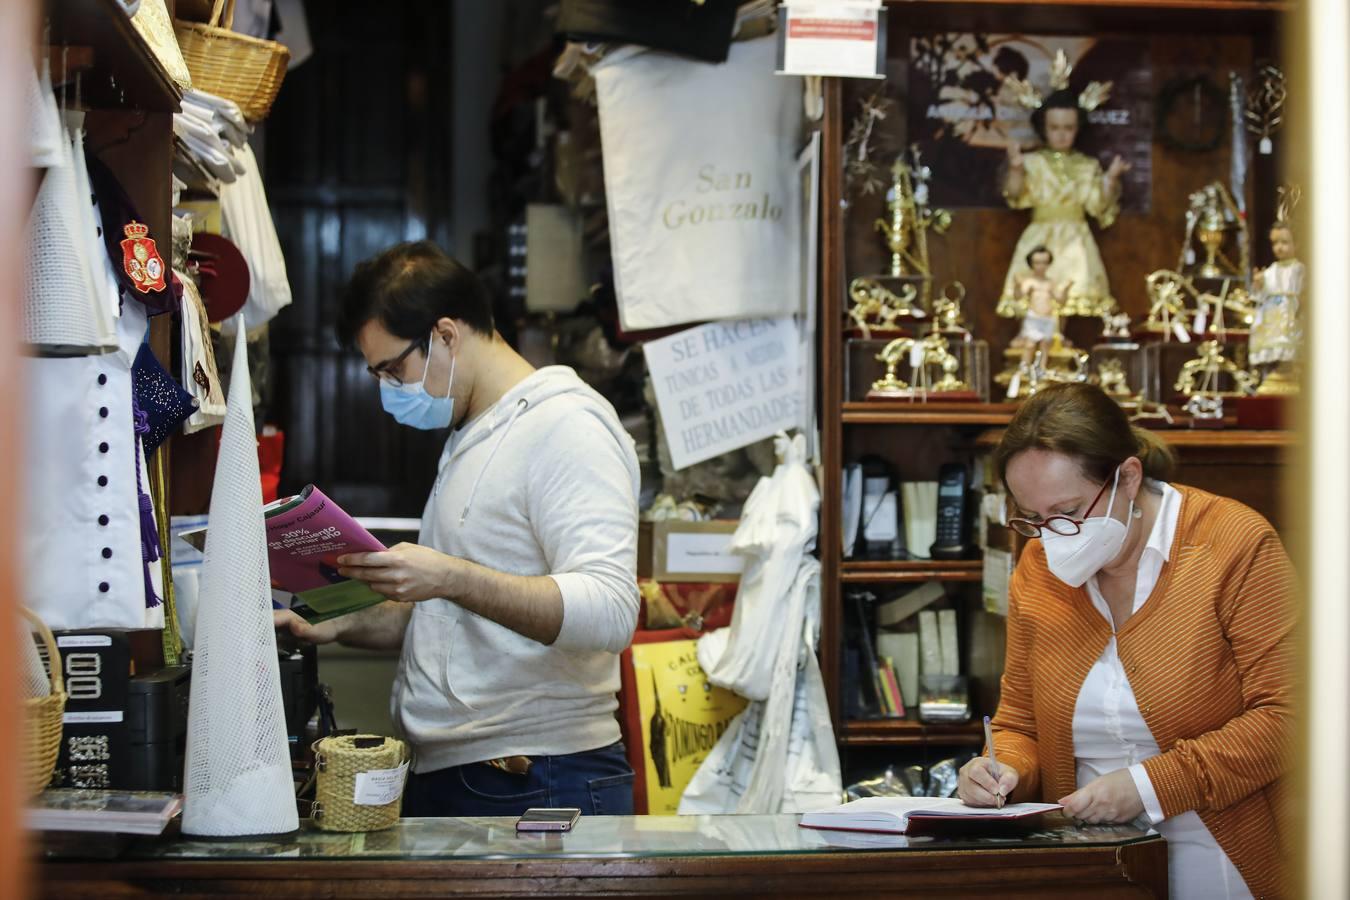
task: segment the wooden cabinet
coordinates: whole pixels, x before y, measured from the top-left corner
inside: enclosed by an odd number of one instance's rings
[[[877,82],[825,79],[821,189],[821,290],[819,366],[822,480],[821,540],[823,622],[820,657],[840,748],[934,749],[980,747],[983,737],[975,726],[926,727],[911,719],[847,720],[841,691],[846,593],[860,587],[890,588],[932,580],[942,581],[961,618],[962,660],[971,678],[975,715],[994,712],[1002,663],[1002,619],[982,610],[982,562],[887,562],[845,560],[841,546],[842,466],[867,452],[885,456],[903,480],[934,480],[941,462],[974,459],[993,448],[1017,407],[1006,403],[856,402],[846,393],[845,288],[851,278],[885,270],[886,251],[871,224],[886,211],[880,194],[845,197],[843,148],[860,101],[878,89]],[[1199,72],[1226,86],[1230,70],[1249,74],[1258,60],[1278,58],[1279,32],[1292,3],[1279,0],[1053,0],[1035,5],[1005,0],[907,0],[889,3],[886,96],[896,103],[880,130],[891,155],[908,144],[905,103],[907,49],[912,35],[939,32],[995,32],[1033,34],[1131,34],[1147,42],[1155,90],[1173,78]],[[1183,237],[1187,194],[1210,181],[1228,179],[1230,142],[1226,137],[1213,152],[1189,154],[1154,141],[1150,205],[1146,213],[1124,216],[1098,240],[1118,303],[1133,317],[1142,318],[1149,305],[1142,285],[1147,272],[1174,264]],[[928,237],[935,286],[956,278],[966,286],[965,315],[975,336],[990,343],[991,370],[1016,331],[1016,321],[998,317],[993,311],[1010,255],[1027,215],[1003,209],[958,209],[947,235]],[[1179,482],[1241,499],[1281,526],[1282,464],[1296,437],[1281,431],[1204,431],[1181,428],[1162,432],[1179,454]],[[1264,260],[1264,230],[1273,219],[1281,146],[1273,157],[1252,153],[1247,195],[1255,263]],[[1077,320],[1068,333],[1081,347],[1092,344],[1096,323]]]

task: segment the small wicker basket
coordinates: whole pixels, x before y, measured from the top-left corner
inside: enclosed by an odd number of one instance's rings
[[[234,16],[235,0],[214,0],[209,21],[204,23],[176,19],[174,25],[179,45],[191,75],[193,87],[236,103],[248,121],[257,122],[266,119],[286,73],[289,51],[285,45],[240,34],[231,30]]]
[[[64,689],[61,660],[53,634],[41,619],[30,610],[21,609],[21,613],[30,623],[43,640],[48,652],[48,670],[51,683],[51,693],[44,697],[24,699],[24,727],[22,757],[24,786],[29,796],[34,796],[42,792],[51,781],[60,752],[63,728],[63,717],[67,695]]]
[[[315,800],[312,807],[311,817],[315,827],[325,831],[348,832],[368,832],[392,827],[399,820],[402,795],[401,783],[392,801],[379,806],[355,803],[358,774],[396,770],[408,762],[409,756],[406,744],[398,739],[359,734],[326,737],[313,744],[317,774]]]

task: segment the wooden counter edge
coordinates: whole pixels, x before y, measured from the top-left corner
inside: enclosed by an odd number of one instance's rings
[[[66,863],[52,860],[37,867],[38,896],[67,899],[142,897],[162,893],[179,897],[265,894],[271,897],[427,897],[451,895],[513,897],[562,896],[710,896],[769,895],[778,897],[839,896],[959,895],[1040,896],[1091,893],[1096,897],[1167,897],[1167,845],[1160,837],[1128,844],[1025,849],[996,847],[975,850],[830,852],[814,854],[614,858],[335,860],[149,860]]]

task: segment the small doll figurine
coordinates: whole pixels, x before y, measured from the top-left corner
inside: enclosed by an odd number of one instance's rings
[[[1073,281],[1071,292],[1061,304],[1062,315],[1097,317],[1116,309],[1101,256],[1087,219],[1094,217],[1102,228],[1110,227],[1118,216],[1122,177],[1131,167],[1117,155],[1104,171],[1098,160],[1074,149],[1088,121],[1088,114],[1107,100],[1112,84],[1093,81],[1077,93],[1070,89],[1071,66],[1062,50],[1056,56],[1050,79],[1051,93],[1043,97],[1039,90],[1020,78],[1009,77],[1009,86],[1021,104],[1032,110],[1031,123],[1044,145],[1027,153],[1015,142],[1007,146],[1007,170],[1003,185],[1004,198],[1012,209],[1032,209],[1033,216],[1017,243],[997,307],[998,315],[1016,316],[1015,285],[1024,274],[1019,263],[1031,247],[1050,247],[1057,258],[1055,276]]]
[[[1306,266],[1296,258],[1296,248],[1291,224],[1292,210],[1298,199],[1298,189],[1281,189],[1278,218],[1269,233],[1274,263],[1252,275],[1256,306],[1250,338],[1249,362],[1264,369],[1265,377],[1259,392],[1263,394],[1288,394],[1297,392],[1296,360],[1302,335],[1299,310],[1306,274]]]
[[[1043,245],[1032,248],[1025,258],[1031,273],[1020,277],[1014,283],[1015,302],[1025,311],[1021,329],[1010,345],[1023,350],[1023,361],[1029,363],[1038,349],[1048,356],[1056,337],[1060,335],[1059,324],[1059,307],[1065,300],[1072,285],[1071,281],[1056,283],[1049,278],[1048,271],[1054,259],[1053,254]]]

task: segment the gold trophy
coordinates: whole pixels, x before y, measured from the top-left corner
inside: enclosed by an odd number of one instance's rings
[[[1123,407],[1127,407],[1137,402],[1138,397],[1136,393],[1131,390],[1123,364],[1119,358],[1110,358],[1102,361],[1098,368],[1097,381],[1103,392],[1117,401]]]
[[[927,183],[932,171],[921,163],[918,148],[915,144],[907,154],[898,155],[892,166],[892,185],[886,196],[889,218],[877,218],[874,228],[885,235],[887,249],[891,252],[890,277],[919,277],[923,283],[923,301],[928,302],[931,277],[926,234],[930,228],[941,235],[951,224],[951,215],[947,210],[931,208],[927,203],[928,191]]]
[[[1193,238],[1199,242],[1205,253],[1205,261],[1192,269],[1194,277],[1202,279],[1245,279],[1249,263],[1248,241],[1245,220],[1227,188],[1220,182],[1215,181],[1191,194],[1186,215],[1187,231],[1177,269],[1178,273],[1186,271]],[[1240,262],[1235,263],[1224,254],[1222,249],[1230,232],[1235,232]]]
[[[898,377],[897,370],[900,364],[910,358],[915,339],[904,337],[890,341],[875,358],[887,367],[884,376],[873,383],[871,391],[867,395],[868,399],[892,397],[910,397],[910,385]]]
[[[886,365],[885,375],[873,383],[868,399],[925,398],[929,395],[964,393],[971,391],[970,385],[958,377],[961,365],[959,358],[950,351],[947,336],[939,331],[933,331],[921,339],[902,337],[889,342],[875,357]],[[908,384],[898,377],[897,370],[902,362],[908,362],[913,385]],[[931,369],[936,369],[942,375],[934,381]]]
[[[1216,260],[1219,256],[1228,226],[1224,220],[1220,211],[1211,206],[1206,208],[1197,223],[1197,236],[1206,253],[1206,259],[1197,272],[1202,278],[1222,278],[1225,273],[1217,264]]]
[[[1005,388],[1005,397],[1009,400],[1019,400],[1031,396],[1045,384],[1089,381],[1089,354],[1066,343],[1058,332],[1045,348],[1035,348],[1030,359],[1025,357],[1023,348],[1009,348],[1004,351],[1005,369],[994,378],[995,383]]]
[[[1175,335],[1180,342],[1187,342],[1194,311],[1187,303],[1188,299],[1198,303],[1199,293],[1190,279],[1176,271],[1160,269],[1146,277],[1146,286],[1150,301],[1149,313],[1143,327],[1145,331],[1157,334]]]
[[[968,333],[963,316],[962,304],[966,295],[966,288],[960,281],[953,281],[945,285],[934,305],[935,326],[938,330],[949,333]]]
[[[873,331],[884,333],[902,331],[902,320],[908,318],[925,318],[924,310],[916,305],[918,291],[913,284],[903,283],[898,285],[898,291],[892,291],[873,278],[857,277],[849,285],[850,305],[848,311],[848,318],[864,339],[871,339]]]
[[[1257,376],[1224,357],[1222,344],[1217,340],[1208,340],[1200,343],[1197,348],[1197,357],[1184,363],[1173,388],[1189,398],[1196,397],[1213,398],[1249,396],[1254,393],[1258,380]],[[1232,382],[1233,387],[1228,390],[1220,390],[1222,376],[1227,376]]]

